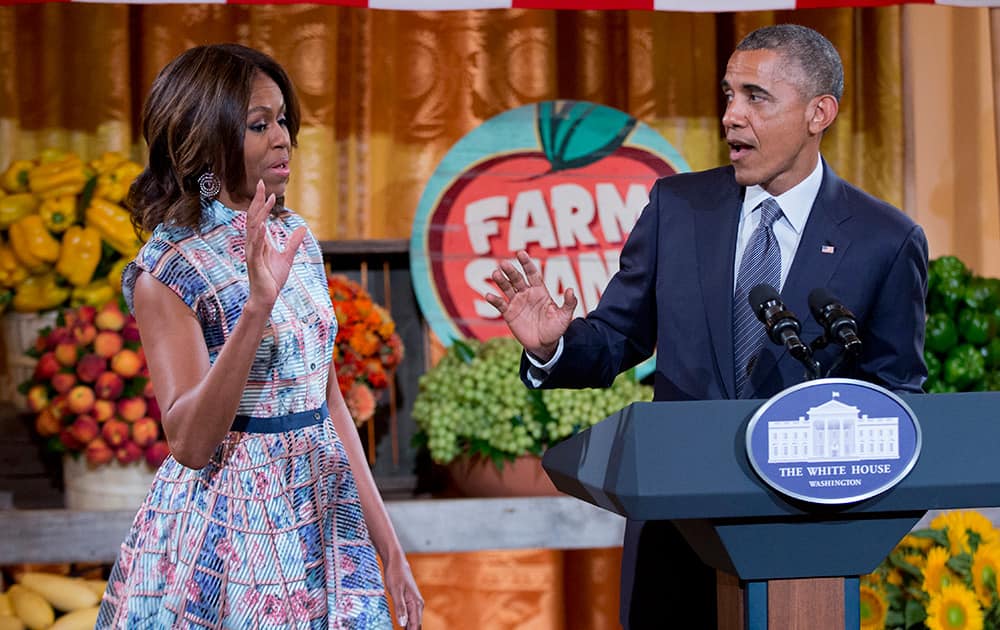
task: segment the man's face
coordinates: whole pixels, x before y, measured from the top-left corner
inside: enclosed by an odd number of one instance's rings
[[[779,195],[801,182],[815,168],[822,129],[813,124],[818,98],[807,99],[799,86],[802,71],[797,63],[787,63],[779,52],[771,50],[735,51],[729,60],[722,86],[728,104],[722,121],[737,182],[742,186],[759,185],[772,195]]]

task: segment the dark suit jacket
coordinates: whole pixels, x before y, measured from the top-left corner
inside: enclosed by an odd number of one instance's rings
[[[663,401],[735,398],[736,394],[732,328],[735,243],[744,189],[735,182],[732,166],[702,172],[676,175],[656,181],[647,204],[623,249],[619,272],[612,278],[594,312],[573,321],[565,334],[563,354],[543,384],[545,388],[610,386],[616,376],[657,352],[654,379],[655,399]],[[923,359],[928,244],[921,228],[900,211],[844,182],[825,163],[823,180],[780,295],[802,323],[801,337],[806,344],[823,332],[809,314],[808,295],[816,287],[826,287],[855,313],[863,346],[862,357],[848,373],[835,374],[874,382],[896,391],[919,392],[927,371]],[[767,342],[750,373],[755,398],[766,398],[804,380],[804,367],[783,348]],[[627,618],[635,559],[643,553],[637,542],[642,524],[629,522],[625,540],[622,595],[623,619]],[[824,367],[830,366],[837,349],[832,347],[816,355]]]

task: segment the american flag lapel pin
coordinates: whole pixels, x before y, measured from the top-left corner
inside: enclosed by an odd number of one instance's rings
[[[822,254],[835,254],[835,246],[831,244],[827,243],[822,245],[820,250]]]

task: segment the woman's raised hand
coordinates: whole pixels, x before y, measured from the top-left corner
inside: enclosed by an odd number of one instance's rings
[[[247,211],[245,252],[248,278],[250,286],[250,300],[259,300],[262,305],[266,305],[269,313],[286,281],[297,250],[306,235],[306,227],[299,227],[288,237],[284,250],[279,251],[272,241],[267,228],[267,219],[276,201],[274,193],[265,198],[265,187],[263,181],[259,180],[251,203]]]
[[[563,303],[561,307],[554,302],[543,283],[540,271],[525,251],[519,251],[516,256],[524,271],[524,275],[508,261],[501,261],[491,276],[503,294],[503,298],[489,292],[484,298],[499,311],[514,336],[526,350],[545,362],[554,355],[559,340],[568,328],[577,304],[577,299],[572,290],[568,288],[563,297]]]

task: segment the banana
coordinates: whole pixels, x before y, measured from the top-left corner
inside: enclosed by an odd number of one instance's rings
[[[7,592],[11,600],[16,616],[20,618],[30,630],[45,630],[54,623],[55,617],[53,607],[40,595],[20,584],[15,584],[10,586]]]
[[[55,622],[48,630],[90,630],[95,627],[98,615],[99,607],[96,606],[88,608],[80,609],[66,614],[58,618]]]
[[[100,597],[80,579],[44,573],[26,572],[18,576],[18,583],[42,596],[47,602],[60,611],[69,612],[95,606],[99,603]]]

